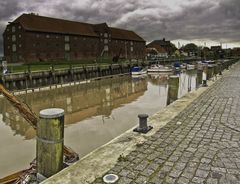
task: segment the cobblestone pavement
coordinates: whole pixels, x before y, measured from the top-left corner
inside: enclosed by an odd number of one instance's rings
[[[240,183],[240,148],[239,144],[240,134],[240,63],[237,63],[231,71],[226,74],[190,105],[169,123],[155,134],[147,139],[147,141],[141,145],[138,145],[137,149],[116,164],[108,173],[116,173],[120,178],[117,184],[141,184],[178,183],[182,184],[191,183],[198,183],[217,184]],[[97,178],[94,183],[102,183],[102,178]]]

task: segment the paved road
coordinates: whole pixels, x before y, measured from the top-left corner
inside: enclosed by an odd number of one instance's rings
[[[189,106],[163,128],[159,130],[156,134],[150,137],[144,144],[138,145],[137,149],[129,154],[126,158],[116,164],[108,173],[116,173],[120,178],[117,184],[139,184],[180,183],[184,184],[189,183],[214,183],[226,184],[230,183],[235,184],[240,182],[240,114],[240,63],[238,63],[227,73]],[[101,177],[93,183],[102,183]]]

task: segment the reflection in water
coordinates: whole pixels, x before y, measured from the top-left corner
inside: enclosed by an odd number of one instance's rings
[[[37,113],[42,109],[54,107],[63,108],[65,111],[65,144],[69,146],[79,153],[81,157],[114,138],[129,129],[138,124],[138,120],[137,115],[141,113],[153,114],[160,110],[167,105],[168,91],[168,76],[156,75],[154,76],[149,76],[133,78],[129,76],[117,77],[95,81],[88,83],[45,91],[43,91],[21,95],[20,98],[24,101]],[[0,97],[0,144],[1,148],[0,157],[0,178],[13,172],[27,167],[29,163],[35,156],[35,131],[29,126],[12,106],[4,99]],[[179,83],[179,97],[185,94],[189,88],[194,89],[196,88],[194,81],[196,81],[196,75],[189,73],[181,73]],[[14,153],[18,151],[17,155]]]
[[[130,102],[136,100],[140,96],[142,96],[147,89],[147,80],[143,78],[143,79],[136,81],[132,82],[132,79],[129,77],[119,77],[117,78],[100,80],[75,86],[66,87],[62,88],[54,89],[50,91],[43,91],[34,93],[30,93],[26,95],[21,95],[20,98],[28,104],[32,108],[34,112],[38,113],[42,109],[54,107],[63,108],[65,111],[65,125],[76,123],[85,119],[93,116],[102,115],[106,117],[110,116],[113,109]],[[34,131],[29,125],[18,113],[14,107],[2,98],[0,104],[2,108],[0,113],[3,115],[3,121],[16,133],[14,134],[19,134],[25,137],[25,139],[30,139],[35,136]]]
[[[180,98],[189,92],[194,90],[198,87],[197,84],[197,75],[196,71],[192,70],[194,71],[189,71],[183,72],[175,76],[178,76],[178,81],[175,80],[177,80],[176,78],[172,79],[171,78],[169,82],[168,97],[167,104],[169,104],[176,100],[176,99]]]

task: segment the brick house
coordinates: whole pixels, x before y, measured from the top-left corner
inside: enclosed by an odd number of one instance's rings
[[[90,59],[95,59],[101,56],[105,56],[111,58],[115,56],[130,59],[145,59],[145,40],[132,31],[110,27],[106,23],[98,24],[91,24],[59,19],[41,16],[33,14],[23,14],[16,19],[8,24],[3,34],[4,46],[4,55],[8,62],[23,62],[40,61],[63,60],[77,60],[89,58]]]
[[[159,53],[163,53],[161,54],[165,56],[163,57],[170,56],[175,52],[176,48],[174,44],[173,44],[169,41],[165,40],[165,38],[161,39],[163,40],[155,40],[148,44],[147,45],[146,47],[149,48],[153,48],[157,49]]]

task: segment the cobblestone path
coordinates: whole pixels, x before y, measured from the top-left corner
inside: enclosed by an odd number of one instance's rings
[[[119,161],[108,173],[116,173],[120,178],[117,184],[141,184],[178,183],[182,184],[191,183],[214,183],[226,184],[231,183],[233,184],[240,183],[240,148],[239,144],[240,134],[240,63],[234,65],[234,67],[203,94],[199,97],[189,106],[164,127],[160,129],[157,133],[147,139],[147,141],[141,145],[138,145],[137,149],[129,154],[123,161]],[[102,178],[97,178],[94,183],[102,183]]]

